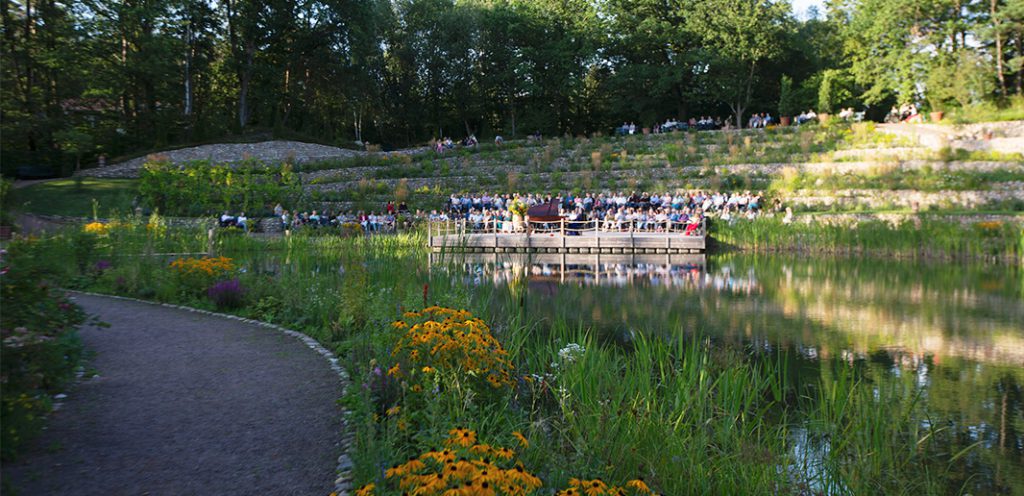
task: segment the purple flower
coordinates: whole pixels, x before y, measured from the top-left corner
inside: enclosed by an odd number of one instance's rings
[[[210,298],[218,308],[223,309],[238,308],[244,305],[244,298],[247,291],[241,284],[238,278],[222,281],[216,283],[208,289],[207,293]]]
[[[97,272],[102,272],[112,267],[112,262],[105,260],[98,260],[94,265],[94,270]]]

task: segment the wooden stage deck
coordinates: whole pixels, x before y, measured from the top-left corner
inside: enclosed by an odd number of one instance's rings
[[[556,253],[579,254],[700,254],[706,251],[706,240],[704,235],[685,235],[679,232],[625,232],[592,230],[582,232],[577,235],[567,235],[557,231],[551,232],[514,233],[500,232],[459,232],[437,233],[431,231],[428,243],[433,252],[492,253]]]

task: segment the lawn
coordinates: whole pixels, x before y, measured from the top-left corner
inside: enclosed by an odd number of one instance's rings
[[[94,199],[97,203],[96,214],[105,218],[111,211],[126,212],[132,208],[132,200],[137,195],[138,181],[130,179],[105,179],[83,178],[79,179],[62,179],[40,183],[13,190],[13,208],[25,212],[41,214],[85,217],[94,215]]]

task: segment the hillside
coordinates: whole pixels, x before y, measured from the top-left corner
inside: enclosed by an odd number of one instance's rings
[[[287,160],[298,171],[305,194],[291,209],[374,210],[392,198],[406,198],[413,209],[441,208],[449,194],[462,192],[523,193],[595,192],[643,190],[661,192],[683,189],[743,190],[762,191],[801,212],[865,213],[926,211],[996,213],[1024,212],[1024,122],[981,128],[855,125],[810,126],[724,132],[679,132],[655,135],[567,137],[535,141],[511,141],[500,147],[490,143],[473,148],[457,148],[440,154],[420,148],[387,153],[369,153],[288,141],[210,145],[162,153],[162,157],[177,165],[194,160],[233,164],[250,157],[271,165]],[[69,181],[20,189],[18,203],[31,212],[49,203],[34,198],[33,191],[53,197],[57,186],[72,188],[78,197],[103,190],[103,178],[136,178],[146,158],[82,172],[95,178],[83,184]],[[108,207],[125,204],[130,198],[103,203]],[[118,185],[118,192],[131,185],[131,181]],[[1000,151],[985,150],[995,143]]]
[[[432,152],[414,156],[364,157],[321,168],[312,163],[301,176],[311,198],[328,208],[369,208],[386,199],[409,192],[416,198],[415,205],[437,206],[448,194],[462,192],[518,192],[557,193],[563,191],[590,192],[626,190],[668,191],[678,189],[763,190],[802,210],[860,211],[869,210],[924,209],[1024,210],[1024,148],[1018,138],[1002,138],[1001,149],[1019,150],[1014,153],[985,151],[975,142],[971,151],[930,146],[901,128],[899,134],[877,128],[872,124],[862,124],[729,132],[674,133],[661,135],[554,139],[538,143],[519,142],[501,149],[488,145],[475,150],[457,150],[441,155]]]

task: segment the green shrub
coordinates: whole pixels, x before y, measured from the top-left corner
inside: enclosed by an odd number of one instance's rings
[[[0,296],[3,310],[0,314],[0,329],[3,359],[0,364],[0,455],[4,459],[14,459],[23,443],[41,431],[44,418],[51,406],[50,396],[61,391],[65,384],[72,379],[82,353],[82,346],[76,331],[77,326],[85,321],[85,313],[77,306],[70,302],[62,292],[50,286],[47,275],[37,264],[22,261],[33,256],[33,243],[21,240],[11,245],[11,250],[0,263]]]
[[[247,160],[237,164],[214,164],[206,160],[189,162],[183,165],[176,165],[167,160],[156,159],[146,162],[140,173],[139,193],[147,205],[167,215],[194,216],[214,214],[224,211],[245,211],[251,215],[269,213],[275,204],[294,205],[301,196],[301,184],[298,176],[289,164],[270,166],[254,160]]]

